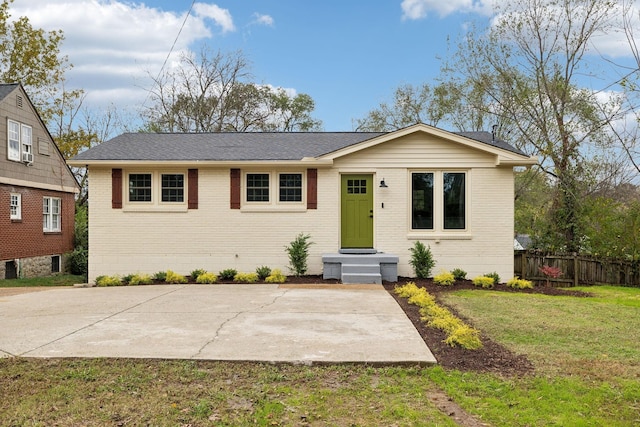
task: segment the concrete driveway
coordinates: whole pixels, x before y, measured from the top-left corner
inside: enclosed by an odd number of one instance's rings
[[[113,357],[222,360],[305,363],[338,362],[401,363],[436,363],[435,359],[407,317],[391,296],[379,285],[298,285],[168,285],[106,288],[59,288],[43,291],[0,296],[0,356],[45,357]]]

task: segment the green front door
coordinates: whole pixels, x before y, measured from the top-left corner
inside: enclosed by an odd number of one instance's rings
[[[341,184],[341,248],[373,248],[373,180],[372,175],[342,175]]]

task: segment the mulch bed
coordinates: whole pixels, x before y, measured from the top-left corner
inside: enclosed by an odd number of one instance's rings
[[[483,347],[477,350],[469,350],[458,347],[451,347],[443,342],[446,337],[445,333],[438,329],[427,326],[422,320],[417,306],[408,303],[406,298],[398,297],[393,290],[397,286],[401,286],[411,281],[424,288],[435,297],[438,303],[448,308],[451,312],[471,326],[474,326],[471,322],[451,307],[446,305],[440,297],[444,293],[463,289],[484,290],[475,286],[469,280],[459,281],[453,286],[440,286],[435,284],[429,279],[420,280],[400,277],[397,283],[384,282],[384,287],[395,299],[408,316],[423,339],[436,358],[439,364],[445,368],[467,371],[498,373],[507,376],[517,376],[532,373],[534,368],[532,363],[523,355],[518,355],[496,342],[485,336],[481,336]],[[587,297],[591,295],[581,291],[568,290],[544,286],[537,286],[532,289],[516,290],[501,284],[490,290],[496,291],[545,294],[555,296],[559,295],[581,297]]]

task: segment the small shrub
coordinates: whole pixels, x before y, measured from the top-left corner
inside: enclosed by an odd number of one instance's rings
[[[197,279],[200,275],[205,273],[207,271],[203,269],[196,269],[190,272],[190,278],[195,281],[197,281]]]
[[[271,268],[267,266],[261,266],[256,269],[256,274],[258,275],[259,279],[264,281],[271,273]]]
[[[219,280],[229,281],[234,279],[234,278],[238,272],[234,269],[224,269],[218,273],[218,276]]]
[[[309,241],[311,236],[300,233],[290,244],[289,246],[285,247],[285,252],[287,252],[289,257],[290,270],[297,276],[303,276],[307,271],[307,262],[309,254],[309,248],[313,243]]]
[[[481,348],[482,344],[480,338],[480,332],[476,329],[472,328],[465,324],[461,325],[458,325],[448,336],[444,341],[447,344],[451,346],[459,345],[467,349],[473,350]]]
[[[413,248],[410,248],[411,254],[410,265],[413,267],[416,278],[423,279],[430,277],[431,271],[435,264],[430,248],[419,241],[416,241]]]
[[[72,274],[77,275],[82,275],[86,279],[88,271],[88,250],[81,247],[75,249],[71,254],[69,258],[70,270]]]
[[[159,281],[163,282],[166,281],[166,272],[162,271],[161,271],[154,274],[153,279]]]
[[[494,272],[490,273],[484,274],[485,277],[488,277],[493,278],[494,282],[494,285],[496,285],[500,283],[500,277],[497,272]]]
[[[136,275],[132,275],[129,279],[128,284],[133,286],[138,285],[145,285],[152,284],[153,282],[153,278],[148,274],[134,274]]]
[[[218,278],[217,277],[215,273],[207,272],[206,272],[199,274],[197,277],[196,282],[200,284],[211,284],[216,282]]]
[[[483,276],[478,276],[471,280],[472,281],[474,285],[479,287],[486,288],[493,288],[495,283],[495,279],[493,277]]]
[[[453,285],[455,281],[455,277],[454,274],[448,271],[442,270],[438,275],[434,276],[433,281],[437,284],[443,286],[449,286]]]
[[[127,285],[131,283],[130,282],[134,274],[130,274],[123,276],[121,279],[123,283],[123,284]]]
[[[103,287],[108,286],[119,286],[123,284],[121,278],[118,276],[113,276],[101,275],[103,276],[98,276],[95,281],[97,286]]]
[[[285,283],[287,277],[282,273],[280,269],[273,269],[271,273],[268,277],[265,278],[265,282],[268,283]]]
[[[533,283],[530,281],[524,279],[520,279],[516,276],[506,282],[506,286],[517,289],[522,289],[533,288]]]
[[[174,272],[171,270],[167,270],[165,279],[166,283],[175,284],[181,284],[186,283],[188,282],[185,276],[179,274]]]
[[[244,273],[240,272],[235,275],[233,279],[234,282],[245,283],[256,283],[259,279],[259,278],[258,274],[254,272],[250,273]]]
[[[451,272],[454,276],[455,280],[465,280],[466,278],[467,272],[459,268],[456,268],[451,271]]]
[[[563,275],[562,271],[557,267],[550,266],[548,265],[543,265],[545,266],[539,268],[539,270],[546,278],[546,286],[550,286],[550,278],[557,278]]]

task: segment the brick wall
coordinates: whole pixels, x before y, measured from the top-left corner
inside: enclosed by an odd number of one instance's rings
[[[53,191],[6,185],[0,185],[0,261],[5,260],[25,258],[65,253],[73,250],[75,202],[73,194]],[[44,196],[51,197],[57,197],[61,199],[61,231],[54,233],[43,233],[43,219],[42,208]],[[11,221],[9,207],[11,193],[21,193],[22,219],[18,221]]]

